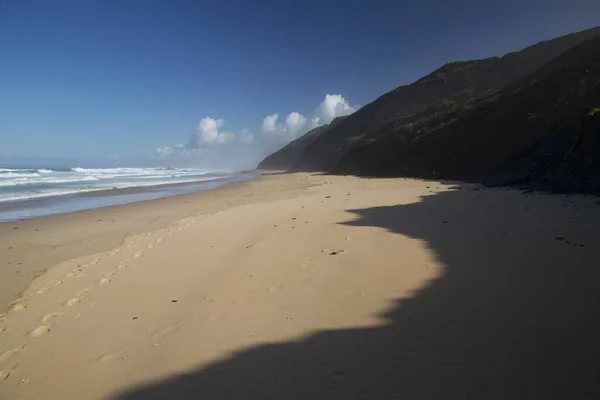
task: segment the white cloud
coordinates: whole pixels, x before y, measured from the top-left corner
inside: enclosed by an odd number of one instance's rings
[[[224,119],[214,119],[206,116],[205,118],[201,119],[198,125],[196,134],[191,137],[190,142],[190,148],[200,148],[205,146],[222,145],[231,142],[234,138],[234,134],[230,132],[220,132],[219,130],[224,124]]]
[[[274,134],[283,137],[288,140],[293,139],[306,132],[307,122],[307,118],[298,112],[291,112],[286,118],[285,123],[281,124],[277,123],[279,115],[275,113],[264,118],[261,128],[261,131],[266,134]]]
[[[344,97],[338,94],[327,94],[317,109],[317,114],[316,118],[318,118],[317,123],[324,124],[329,124],[333,119],[337,117],[349,115],[355,112],[358,108],[358,106],[350,106]]]
[[[321,125],[320,122],[320,118],[317,116],[316,116],[311,119],[309,127],[310,130],[314,129]]]
[[[351,106],[344,97],[338,94],[327,94],[324,100],[319,104],[310,120],[303,115],[297,112],[291,112],[286,118],[285,123],[281,124],[277,123],[279,114],[275,113],[267,116],[263,119],[261,130],[263,133],[281,136],[288,140],[294,139],[310,130],[323,125],[328,124],[337,117],[349,115],[357,110],[359,106]]]
[[[291,112],[286,119],[286,130],[289,135],[293,137],[297,137],[299,133],[304,133],[307,123],[307,118],[301,114],[297,112]]]
[[[274,114],[267,116],[263,119],[263,122],[261,127],[261,131],[265,133],[272,133],[276,132],[277,128],[277,124],[276,122],[279,116],[276,112]]]
[[[252,135],[248,129],[244,128],[237,134],[230,132],[222,131],[225,121],[208,117],[202,118],[198,124],[196,133],[192,135],[187,146],[183,145],[159,147],[155,152],[159,158],[172,158],[179,155],[184,156],[189,160],[197,159],[200,164],[208,166],[212,164],[229,162],[233,165],[243,165],[250,168],[256,165],[262,158],[312,129],[330,123],[334,118],[351,114],[357,110],[359,106],[351,106],[343,96],[338,94],[327,94],[323,100],[308,117],[296,111],[290,112],[283,122],[279,123],[279,113],[274,113],[266,116],[262,121],[259,135]]]

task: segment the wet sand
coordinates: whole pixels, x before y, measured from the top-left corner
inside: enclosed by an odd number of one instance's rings
[[[0,295],[11,306],[0,321],[0,392],[2,399],[181,399],[314,398],[318,399],[447,398],[597,398],[599,365],[600,251],[600,206],[596,198],[543,195],[503,189],[483,190],[470,186],[400,179],[365,179],[294,174],[266,176],[259,180],[235,184],[212,191],[0,225]],[[10,300],[37,275],[41,275],[15,300]]]

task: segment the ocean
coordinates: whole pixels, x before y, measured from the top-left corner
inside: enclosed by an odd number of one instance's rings
[[[31,168],[0,168],[0,221],[8,221],[29,218],[152,199],[201,190],[213,189],[227,183],[251,179],[255,176],[253,172],[215,171],[187,168],[100,168],[90,169],[78,167],[74,168],[43,169]]]

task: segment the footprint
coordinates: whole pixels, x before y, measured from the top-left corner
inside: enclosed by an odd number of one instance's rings
[[[24,304],[22,303],[18,303],[14,305],[11,308],[12,311],[17,312],[25,310],[28,307]]]
[[[25,301],[29,298],[25,297],[21,297],[12,301],[9,305],[9,310],[16,312],[22,311],[28,307],[25,303]]]
[[[270,292],[275,292],[280,290],[280,287],[278,286],[271,286],[273,287],[269,287],[268,290]]]
[[[21,349],[17,348],[13,348],[15,349],[8,350],[0,354],[0,362],[6,361],[7,360],[11,358],[15,355],[21,351]]]
[[[63,283],[63,281],[59,280],[55,280],[57,281],[53,281],[45,285],[36,292],[34,293],[38,295],[41,294],[42,294]]]
[[[111,353],[109,353],[102,356],[97,359],[97,362],[102,363],[106,363],[113,362],[118,360],[121,361],[125,359],[123,356],[121,356]]]
[[[81,296],[90,291],[90,288],[86,288],[76,293],[76,296]]]
[[[134,256],[134,258],[138,258],[142,257],[144,253],[142,252],[137,252]]]
[[[76,297],[69,300],[64,304],[69,307],[74,306],[82,301],[81,300],[81,299]]]
[[[84,273],[81,269],[77,268],[78,269],[73,270],[65,275],[70,278],[74,277],[77,278],[78,278],[84,275]]]
[[[110,278],[117,274],[120,271],[117,269],[115,270],[110,271],[103,276],[109,278]]]
[[[180,325],[181,321],[179,321],[174,324],[163,328],[156,331],[151,334],[151,337],[157,340],[158,341],[154,343],[154,347],[158,345],[163,341],[164,337],[168,335],[178,329]]]
[[[0,382],[4,381],[5,380],[9,377],[12,370],[13,369],[2,369],[4,370],[0,370]]]
[[[48,325],[41,325],[33,330],[30,334],[30,337],[35,338],[39,337],[45,334],[51,330],[51,327]]]
[[[111,362],[117,359],[117,358],[115,355],[111,354],[107,354],[100,357],[99,357],[97,361],[101,363],[110,362]]]
[[[117,274],[121,266],[118,266],[119,269],[108,272],[99,282],[100,285],[104,285],[110,282],[112,277]]]
[[[52,312],[54,313],[49,313],[43,316],[41,320],[42,323],[46,323],[50,322],[54,320],[62,314],[58,312]]]
[[[19,382],[19,386],[22,386],[29,382],[30,379],[28,378],[24,378]]]

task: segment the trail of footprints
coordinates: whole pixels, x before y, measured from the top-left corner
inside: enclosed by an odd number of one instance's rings
[[[155,247],[173,234],[181,231],[202,218],[211,214],[205,214],[197,217],[187,218],[178,222],[173,226],[161,230],[140,235],[127,241],[119,247],[109,252],[107,256],[93,258],[90,262],[79,264],[64,275],[64,279],[49,282],[30,295],[22,297],[11,302],[8,313],[0,315],[0,337],[7,328],[10,314],[24,312],[27,308],[27,301],[32,297],[42,295],[63,284],[65,280],[82,277],[85,273],[86,269],[93,266],[110,257],[116,256],[122,252],[131,248],[143,248],[136,252],[129,258],[118,264],[117,268],[107,273],[96,282],[99,287],[109,284],[114,276],[129,267],[129,263],[144,256],[146,251]],[[30,330],[23,345],[6,350],[0,349],[0,382],[5,381],[18,366],[18,362],[8,362],[27,348],[29,341],[40,337],[52,331],[52,329],[66,313],[69,309],[81,303],[84,299],[87,293],[93,290],[93,288],[84,288],[73,297],[63,303],[60,310],[48,313],[40,318],[40,325]],[[160,345],[165,336],[179,328],[180,321],[175,324],[163,328],[151,334],[152,338],[156,340],[154,346]],[[121,355],[105,354],[96,361],[103,363],[123,359]],[[26,384],[30,378],[24,378],[19,382],[19,386]],[[78,313],[76,318],[82,314]]]
[[[116,269],[108,272],[96,282],[98,287],[104,286],[110,283],[115,275],[128,268],[130,263],[144,256],[146,251],[155,247],[167,238],[183,230],[203,218],[214,214],[208,213],[199,216],[187,218],[178,222],[173,226],[159,231],[147,233],[128,240],[121,246],[111,251],[104,257],[97,257],[86,263],[80,264],[64,275],[64,279],[50,282],[46,284],[29,296],[25,296],[12,302],[8,314],[0,314],[0,336],[7,328],[8,316],[12,313],[24,312],[27,308],[27,300],[34,296],[42,295],[62,284],[65,280],[83,277],[86,269],[99,263],[106,258],[116,256],[122,252],[132,248],[143,248],[136,252],[129,258],[119,263]],[[60,310],[48,313],[40,318],[40,325],[30,330],[25,340],[25,344],[20,347],[16,347],[0,352],[0,382],[5,381],[18,366],[17,362],[6,363],[26,349],[29,341],[40,337],[51,332],[53,328],[71,307],[75,307],[83,301],[87,293],[93,290],[93,288],[84,288],[73,297],[63,303]],[[165,337],[179,328],[180,320],[174,324],[155,331],[150,336],[155,340],[153,345],[158,346],[164,341]],[[108,353],[95,360],[100,363],[105,363],[124,359],[123,355]],[[268,292],[276,292],[280,290],[280,286],[268,287]],[[324,249],[323,252],[333,255],[343,252]],[[24,378],[19,382],[19,386],[26,384],[30,378]],[[208,319],[219,319],[223,315],[213,315]],[[78,313],[76,318],[83,314]]]

